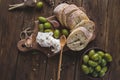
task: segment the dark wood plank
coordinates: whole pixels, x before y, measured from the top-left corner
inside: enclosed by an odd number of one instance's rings
[[[36,55],[32,55],[32,52],[27,52],[25,53],[20,53],[18,59],[17,69],[16,74],[16,80],[22,80],[20,79],[25,80],[43,80],[45,79],[46,71],[47,61],[47,57],[42,53],[44,52],[37,52],[40,53]],[[38,19],[38,16],[42,16],[46,17],[49,16],[47,15],[51,13],[47,12],[47,9],[49,9],[47,5],[44,3],[44,5],[43,9],[39,10],[33,9],[28,9],[24,10],[24,16],[23,27],[32,27],[33,29],[34,25],[34,21]]]
[[[22,80],[20,79],[25,80],[35,80],[33,79],[38,80],[44,80],[46,65],[46,56],[41,54],[39,51],[38,54],[35,54],[31,55],[30,53],[27,55],[19,55],[19,59],[18,63],[16,76],[16,80]]]
[[[114,0],[109,0],[108,7],[108,13],[107,18],[108,16],[107,23],[107,35],[106,33],[107,41],[107,45],[106,47],[108,52],[111,53],[112,57],[113,55],[113,60],[111,70],[111,72],[109,76],[110,76],[109,79],[110,80],[119,80],[120,78],[119,73],[120,75],[120,54],[119,56],[120,50],[120,21],[119,23],[120,19],[120,8],[119,3],[120,5],[120,0],[116,0],[112,1]]]
[[[21,16],[22,14],[22,12],[16,12],[15,10],[14,14],[18,14],[17,15],[13,15],[13,14],[14,13],[8,11],[8,4],[10,4],[10,2],[15,2],[12,0],[1,0],[0,3],[0,46],[1,44],[0,49],[0,79],[3,80],[13,80],[15,79],[16,71],[16,64],[18,52],[16,45],[18,40],[19,40],[19,36],[18,38],[19,33],[17,33],[21,30],[18,28],[22,26],[22,23],[19,21],[23,20],[23,17],[19,18],[16,16]]]
[[[54,56],[50,58],[48,58],[46,70],[45,80],[56,80],[57,76],[57,72],[58,62],[58,58],[59,60],[58,56]]]
[[[76,53],[71,52],[67,51],[69,52],[65,52],[63,56],[63,61],[61,71],[61,80],[74,80],[75,74],[75,69],[76,57]]]

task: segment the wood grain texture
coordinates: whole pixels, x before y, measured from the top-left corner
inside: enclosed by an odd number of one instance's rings
[[[48,58],[42,53],[44,52],[36,52],[39,54],[31,54],[34,52],[29,52],[25,53],[19,52],[16,45],[20,38],[19,37],[20,32],[22,31],[24,27],[34,27],[34,20],[37,20],[38,15],[39,16],[43,16],[48,17],[52,15],[53,13],[53,8],[52,8],[46,4],[44,0],[42,0],[44,3],[43,9],[39,10],[37,10],[33,8],[27,9],[29,8],[23,9],[19,9],[9,12],[8,9],[8,5],[10,4],[19,3],[23,1],[24,0],[0,0],[0,80],[56,80],[57,78],[57,71],[59,60],[59,55],[54,56],[50,58]],[[60,3],[62,2],[73,3],[81,7],[81,6],[85,9],[87,14],[91,20],[95,22],[97,28],[97,32],[95,40],[90,43],[84,50],[78,52],[74,52],[68,51],[63,53],[63,58],[61,74],[61,80],[92,80],[82,74],[80,66],[81,65],[80,60],[83,52],[87,49],[91,47],[98,47],[103,49],[110,53],[113,57],[113,60],[112,65],[110,69],[110,73],[108,74],[104,77],[98,80],[119,80],[120,78],[119,73],[120,75],[120,54],[119,56],[120,50],[120,4],[120,0],[53,0],[55,3],[55,7]]]

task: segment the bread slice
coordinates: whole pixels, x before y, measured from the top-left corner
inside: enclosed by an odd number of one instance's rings
[[[71,32],[72,33],[68,36],[67,40],[67,44],[68,48],[74,51],[79,51],[85,48],[89,42],[90,42],[93,35],[93,34],[88,31],[85,27],[80,27],[78,28],[77,28]]]
[[[79,23],[83,20],[89,20],[89,18],[87,16],[82,10],[79,9],[75,11],[68,16],[66,20],[66,23],[69,28],[72,29]]]
[[[60,4],[54,9],[54,13],[59,21],[60,21],[61,24],[64,24],[62,22],[62,18],[61,20],[62,16],[61,15],[65,7],[70,6],[66,3],[62,3]]]
[[[95,30],[95,25],[93,21],[89,20],[83,20],[75,26],[73,30],[79,27],[85,27],[89,32],[93,33]]]
[[[62,15],[62,17],[63,25],[65,25],[67,28],[66,19],[70,14],[79,9],[76,5],[72,4],[70,5],[65,8],[64,9]]]

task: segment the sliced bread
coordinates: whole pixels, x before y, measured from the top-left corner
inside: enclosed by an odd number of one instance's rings
[[[72,29],[83,20],[89,20],[89,18],[87,16],[82,10],[79,9],[75,11],[68,16],[66,20],[66,23],[69,28]]]
[[[79,51],[85,48],[90,41],[93,36],[93,34],[88,31],[85,27],[80,27],[78,28],[77,28],[71,32],[72,33],[68,36],[67,40],[67,44],[68,48],[69,48],[74,51]]]
[[[54,9],[54,13],[57,18],[61,24],[63,24],[62,21],[62,16],[61,15],[65,7],[70,6],[66,3],[62,3],[60,4]]]
[[[95,25],[93,21],[89,20],[83,20],[75,26],[73,30],[79,27],[85,27],[89,32],[93,33],[95,30]]]
[[[72,4],[70,5],[65,8],[64,9],[62,15],[62,17],[63,25],[67,27],[66,20],[66,19],[70,14],[79,9],[76,5]]]

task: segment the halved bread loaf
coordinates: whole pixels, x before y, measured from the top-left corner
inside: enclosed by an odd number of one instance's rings
[[[54,13],[59,21],[60,21],[61,24],[63,24],[62,17],[63,16],[61,16],[63,11],[65,7],[70,6],[66,3],[63,3],[59,5],[54,9]]]
[[[67,44],[68,48],[69,48],[74,51],[79,51],[85,48],[89,42],[90,42],[92,37],[93,37],[93,34],[88,31],[85,27],[80,27],[78,28],[77,28],[73,31],[71,33],[68,37],[67,40]]]
[[[62,15],[62,17],[63,25],[67,27],[66,20],[66,19],[70,14],[79,9],[76,5],[72,4],[64,8]]]
[[[93,21],[89,20],[83,20],[75,26],[73,30],[79,27],[85,27],[89,32],[93,33],[95,30],[95,25]]]
[[[89,18],[87,16],[82,10],[79,9],[75,11],[68,16],[66,20],[66,26],[70,27],[68,28],[71,29],[72,29],[83,20],[89,20]]]

